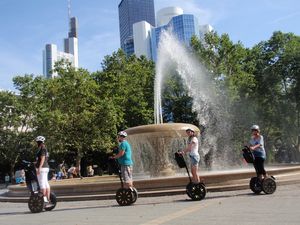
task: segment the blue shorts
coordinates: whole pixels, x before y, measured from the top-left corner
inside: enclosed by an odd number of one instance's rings
[[[198,164],[200,161],[200,156],[198,155],[190,155],[191,165],[194,166],[198,166]]]

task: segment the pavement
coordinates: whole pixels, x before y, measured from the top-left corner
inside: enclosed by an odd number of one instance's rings
[[[55,181],[51,181],[51,189],[57,196],[57,201],[85,201],[114,199],[116,190],[120,187],[120,180],[115,176],[105,176],[101,177],[94,177],[82,179],[69,179],[57,182]],[[253,169],[247,169],[220,171],[213,171],[200,173],[204,181],[209,192],[232,191],[236,190],[249,189],[249,178],[255,175]],[[143,179],[138,179],[134,181],[134,185],[138,189],[140,197],[150,197],[159,196],[180,195],[185,194],[185,187],[188,182],[188,177],[187,176],[176,176],[159,178]],[[300,165],[290,165],[271,168],[268,168],[268,172],[276,177],[276,182],[278,186],[281,185],[300,183]],[[28,201],[29,193],[25,185],[11,185],[8,192],[0,193],[0,202],[14,202],[25,203]]]
[[[97,225],[156,225],[160,224],[185,225],[203,224],[208,225],[295,225],[300,224],[300,184],[278,185],[276,192],[272,195],[253,195],[249,189],[242,190],[221,192],[209,192],[203,201],[190,201],[186,195],[163,196],[157,197],[139,198],[135,205],[123,207],[118,206],[115,200],[87,201],[59,202],[56,208],[50,212],[44,212],[37,214],[30,213],[26,203],[16,203],[0,202],[0,225],[16,225],[14,224],[30,225],[40,224],[47,225],[86,225],[88,224]]]

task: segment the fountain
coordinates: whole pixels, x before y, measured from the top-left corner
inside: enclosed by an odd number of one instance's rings
[[[216,99],[213,86],[207,76],[204,68],[185,47],[185,46],[176,39],[170,30],[166,30],[161,33],[158,51],[158,56],[156,66],[156,72],[154,94],[154,118],[155,124],[130,128],[126,130],[129,135],[128,139],[132,146],[134,153],[133,155],[135,164],[134,167],[135,174],[148,174],[152,177],[174,175],[176,170],[174,167],[174,153],[186,146],[186,136],[185,131],[187,127],[193,127],[199,136],[200,130],[195,126],[190,124],[176,123],[163,123],[161,97],[164,84],[166,77],[171,73],[177,73],[182,79],[194,100],[193,110],[197,112],[200,123],[203,127],[209,128],[205,139],[201,146],[202,156],[212,150],[216,151],[216,143],[220,134],[223,139],[227,137],[222,131],[228,124],[222,120],[215,103]],[[214,129],[210,128],[215,125]]]
[[[163,123],[162,117],[161,100],[161,93],[165,78],[171,68],[181,76],[194,100],[194,109],[198,114],[200,123],[205,127],[205,134],[204,141],[201,139],[200,153],[205,154],[211,149],[217,153],[217,147],[221,139],[226,142],[229,124],[222,118],[217,105],[213,86],[209,80],[205,75],[205,70],[193,57],[172,35],[169,31],[162,32],[158,55],[158,60],[156,68],[155,91],[155,120],[156,124],[134,127],[126,130],[129,134],[128,139],[133,148],[134,166],[134,185],[140,191],[139,196],[158,196],[176,194],[185,194],[184,188],[188,181],[187,175],[178,176],[179,169],[177,167],[173,158],[176,151],[186,146],[186,136],[185,131],[188,126],[194,129],[198,135],[200,131],[195,125],[180,123]],[[59,201],[110,199],[115,197],[115,192],[120,186],[120,182],[116,177],[110,176],[104,176],[81,179],[69,179],[57,182],[51,180],[51,188],[57,195]],[[224,191],[242,189],[248,189],[249,177],[254,176],[254,169],[250,166],[246,166],[238,170],[201,172],[201,177],[205,179],[205,182],[209,191]],[[273,175],[278,179],[278,184],[285,184],[299,182],[300,165],[289,165],[272,168],[267,168],[268,172]],[[9,191],[0,195],[0,201],[19,202],[27,202],[28,198],[28,192],[26,186],[16,185],[10,185]],[[223,154],[219,154],[226,160],[218,160],[218,158],[214,158],[214,163],[215,167],[221,165],[223,169],[227,168],[219,162],[229,163],[227,155],[229,148],[223,143],[221,150]]]
[[[174,175],[177,169],[175,165],[174,159],[174,153],[179,150],[183,149],[186,144],[184,137],[186,136],[185,131],[188,128],[192,128],[196,131],[196,135],[200,133],[200,129],[195,126],[190,124],[180,123],[167,123],[163,124],[157,124],[141,126],[130,128],[125,131],[128,133],[128,141],[132,146],[133,152],[134,168],[135,174],[139,173],[145,175],[149,174],[150,177],[169,176]]]

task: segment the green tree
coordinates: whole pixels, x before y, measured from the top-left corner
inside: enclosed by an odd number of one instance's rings
[[[169,77],[165,83],[164,88],[162,92],[162,102],[163,118],[165,122],[177,122],[192,123],[199,127],[199,122],[197,119],[197,113],[193,109],[193,98],[189,96],[188,91],[179,75],[175,73]]]
[[[153,104],[154,98],[153,94],[154,74],[154,65],[152,61],[148,61],[145,57],[138,58],[134,56],[126,57],[123,51],[120,50],[109,56],[106,56],[102,64],[102,71],[94,73],[93,76],[99,86],[99,95],[106,97],[109,100],[116,110],[117,124],[116,123],[118,129],[124,129],[135,126],[153,123]]]
[[[37,131],[42,134],[45,133],[50,141],[52,149],[56,151],[61,151],[72,150],[77,152],[77,166],[79,165],[81,157],[88,151],[101,150],[106,151],[112,147],[113,143],[112,138],[116,132],[116,120],[115,111],[108,98],[98,95],[98,91],[99,87],[88,71],[81,69],[77,70],[67,64],[57,64],[56,67],[59,76],[54,79],[46,80],[44,84],[44,88],[39,98],[42,106],[37,115],[37,120],[39,124]]]
[[[268,129],[266,130],[269,137],[269,143],[274,145],[275,141],[279,139],[283,142],[285,147],[293,151],[293,146],[299,145],[297,141],[299,133],[298,119],[299,111],[299,60],[300,38],[291,33],[274,32],[270,40],[261,42],[253,48],[256,64],[254,73],[256,81],[258,84],[254,92],[257,103],[257,111],[259,110],[261,122]]]
[[[13,176],[14,168],[16,164],[20,159],[23,154],[29,155],[31,151],[31,144],[33,139],[32,134],[32,130],[30,126],[32,123],[32,106],[31,102],[32,98],[30,95],[16,95],[13,93],[5,91],[1,91],[0,94],[0,152],[2,163],[6,163],[8,167],[9,172],[11,176]],[[26,76],[25,79],[31,79],[31,76]]]

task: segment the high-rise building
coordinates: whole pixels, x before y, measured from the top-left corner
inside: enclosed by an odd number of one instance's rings
[[[43,74],[48,78],[52,78],[58,75],[57,72],[53,72],[56,61],[64,60],[67,61],[71,63],[73,67],[78,68],[78,41],[77,26],[78,28],[77,22],[77,18],[75,17],[71,17],[69,23],[69,27],[68,38],[64,38],[64,51],[58,51],[57,46],[58,45],[52,44],[46,44],[45,48],[43,51]]]
[[[119,12],[119,19],[120,39],[120,43],[121,47],[128,56],[134,53],[134,47],[133,28],[133,24],[137,23],[141,21],[145,21],[151,25],[151,26],[155,26],[155,19],[154,0],[122,0],[118,6]]]
[[[161,32],[165,30],[171,29],[173,33],[178,39],[180,41],[187,46],[189,46],[192,36],[202,37],[204,33],[212,30],[212,27],[209,25],[199,26],[197,18],[191,14],[184,14],[182,9],[177,7],[168,7],[160,10],[157,14],[157,27],[152,26],[152,25],[145,21],[138,22],[133,25],[134,52],[138,57],[142,55],[146,56],[149,59],[156,61],[157,57],[157,50],[160,38]]]

